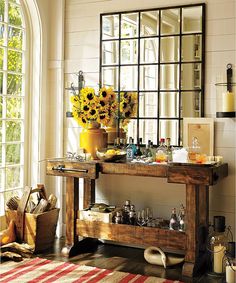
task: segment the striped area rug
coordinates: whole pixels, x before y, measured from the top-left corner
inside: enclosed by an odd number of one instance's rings
[[[0,282],[5,283],[11,282],[24,283],[33,283],[40,282],[47,283],[51,282],[80,283],[95,283],[99,282],[114,283],[143,283],[141,282],[150,283],[166,283],[181,282],[179,281],[173,281],[155,277],[151,277],[104,269],[82,265],[78,265],[66,262],[53,261],[37,257],[32,259],[25,259],[21,262],[14,262],[10,261],[0,264]]]

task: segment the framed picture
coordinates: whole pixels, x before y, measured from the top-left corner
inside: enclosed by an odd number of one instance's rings
[[[201,152],[206,154],[210,156],[214,156],[214,119],[212,118],[183,118],[183,146],[186,147],[190,147],[192,144],[193,137],[197,137],[199,144],[201,148]]]

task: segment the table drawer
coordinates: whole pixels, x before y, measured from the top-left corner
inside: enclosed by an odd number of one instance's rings
[[[69,176],[70,177],[84,178],[97,179],[99,171],[98,164],[94,162],[83,162],[55,161],[48,161],[47,164],[47,175],[61,176],[65,177]]]

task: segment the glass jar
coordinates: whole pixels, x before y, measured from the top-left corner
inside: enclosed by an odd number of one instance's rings
[[[227,243],[228,242],[226,233],[225,232],[225,217],[223,216],[214,216],[214,222],[213,227],[214,231],[211,233],[210,238],[210,250],[212,254],[212,272],[218,275],[223,275],[225,271],[225,258]]]
[[[226,264],[226,283],[235,283],[236,281],[236,260],[235,258],[229,261],[227,259]]]
[[[236,267],[235,250],[235,242],[229,242],[228,245],[226,255],[226,283],[235,283],[236,281]]]
[[[188,153],[188,158],[190,162],[196,162],[196,156],[200,154],[200,146],[198,140],[198,138],[197,137],[193,137],[192,140],[192,144],[190,148],[189,146]]]

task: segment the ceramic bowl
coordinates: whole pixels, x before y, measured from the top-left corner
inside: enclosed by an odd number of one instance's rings
[[[98,159],[103,161],[110,162],[124,161],[126,158],[126,151],[122,150],[110,149],[103,149],[101,150],[97,150],[96,153]]]

